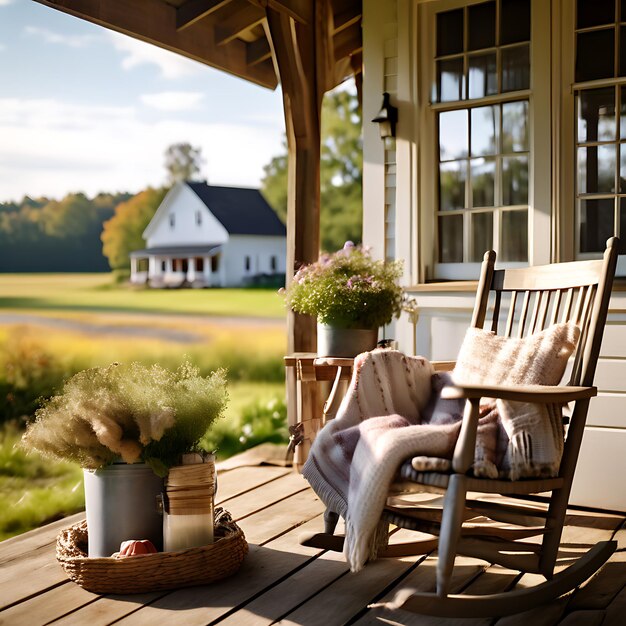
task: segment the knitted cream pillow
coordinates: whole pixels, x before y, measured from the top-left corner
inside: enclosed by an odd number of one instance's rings
[[[471,328],[466,333],[453,374],[454,381],[459,384],[530,385],[558,385],[562,378],[569,358],[575,349],[580,333],[578,327],[572,323],[554,325],[545,330],[521,339],[502,337],[481,329]],[[557,475],[563,448],[563,432],[561,414],[559,407],[498,400],[495,404],[499,415],[500,425],[508,439],[508,445],[499,468],[489,465],[496,462],[496,458],[488,458],[473,470],[476,474],[493,477],[498,474],[512,478],[553,476]]]

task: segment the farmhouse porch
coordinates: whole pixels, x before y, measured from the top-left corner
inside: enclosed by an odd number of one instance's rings
[[[180,287],[184,285],[195,287],[207,287],[224,284],[224,279],[220,267],[221,246],[203,246],[189,247],[170,247],[154,248],[136,251],[130,253],[131,267],[130,283],[137,285],[145,285],[150,279],[150,286],[157,287]]]
[[[566,549],[571,542],[579,544],[614,538],[618,540],[618,550],[597,576],[571,595],[546,606],[505,618],[444,620],[368,606],[390,600],[399,588],[435,589],[434,555],[379,560],[367,565],[359,574],[351,574],[341,554],[301,546],[297,540],[301,533],[321,530],[323,506],[302,477],[288,468],[257,464],[259,460],[244,455],[229,460],[219,473],[218,503],[232,513],[250,542],[250,551],[237,575],[209,586],[127,596],[99,596],[88,592],[69,581],[55,559],[54,548],[57,532],[82,518],[83,513],[0,543],[0,624],[54,625],[155,624],[258,626],[273,624],[310,626],[367,625],[403,625],[508,626],[532,624],[536,626],[622,626],[626,609],[626,516],[597,510],[570,509],[561,546]],[[453,574],[453,591],[484,594],[535,584],[535,575],[520,574],[476,559],[458,557]],[[406,541],[405,530],[392,535],[392,542]]]

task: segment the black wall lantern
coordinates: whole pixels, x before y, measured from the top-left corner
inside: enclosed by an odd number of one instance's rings
[[[372,121],[379,124],[379,128],[380,136],[383,140],[391,137],[395,137],[396,133],[396,125],[398,117],[398,108],[390,104],[390,95],[386,91],[383,95],[383,102],[382,107],[378,114]]]

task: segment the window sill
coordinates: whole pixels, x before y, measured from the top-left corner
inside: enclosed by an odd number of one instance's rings
[[[428,283],[424,283],[403,287],[403,290],[408,293],[418,293],[463,292],[476,292],[478,287],[478,281],[472,280],[466,281],[445,281]],[[615,277],[612,292],[626,292],[626,277]]]
[[[478,281],[474,280],[469,280],[465,281],[443,281],[439,282],[425,283],[404,287],[404,292],[475,292],[477,291]]]

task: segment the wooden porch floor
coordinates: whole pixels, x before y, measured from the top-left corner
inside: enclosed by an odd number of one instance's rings
[[[55,538],[60,529],[83,517],[79,514],[0,544],[0,625],[70,624],[95,626],[114,623],[133,625],[182,624],[187,626],[213,624],[240,626],[278,623],[286,625],[395,624],[521,625],[608,626],[626,625],[626,516],[571,510],[563,543],[590,543],[616,536],[620,548],[599,574],[570,597],[516,616],[499,619],[445,620],[413,615],[405,612],[367,609],[368,604],[392,596],[402,585],[432,590],[434,583],[434,557],[415,557],[369,563],[359,574],[350,574],[341,555],[300,546],[297,537],[303,530],[321,530],[323,506],[302,477],[289,469],[269,466],[242,466],[220,473],[218,500],[238,520],[250,544],[250,552],[238,575],[211,586],[129,596],[96,596],[69,582],[54,557]],[[474,559],[457,559],[454,577],[456,591],[488,593],[535,582],[535,576],[518,577],[515,573]]]

